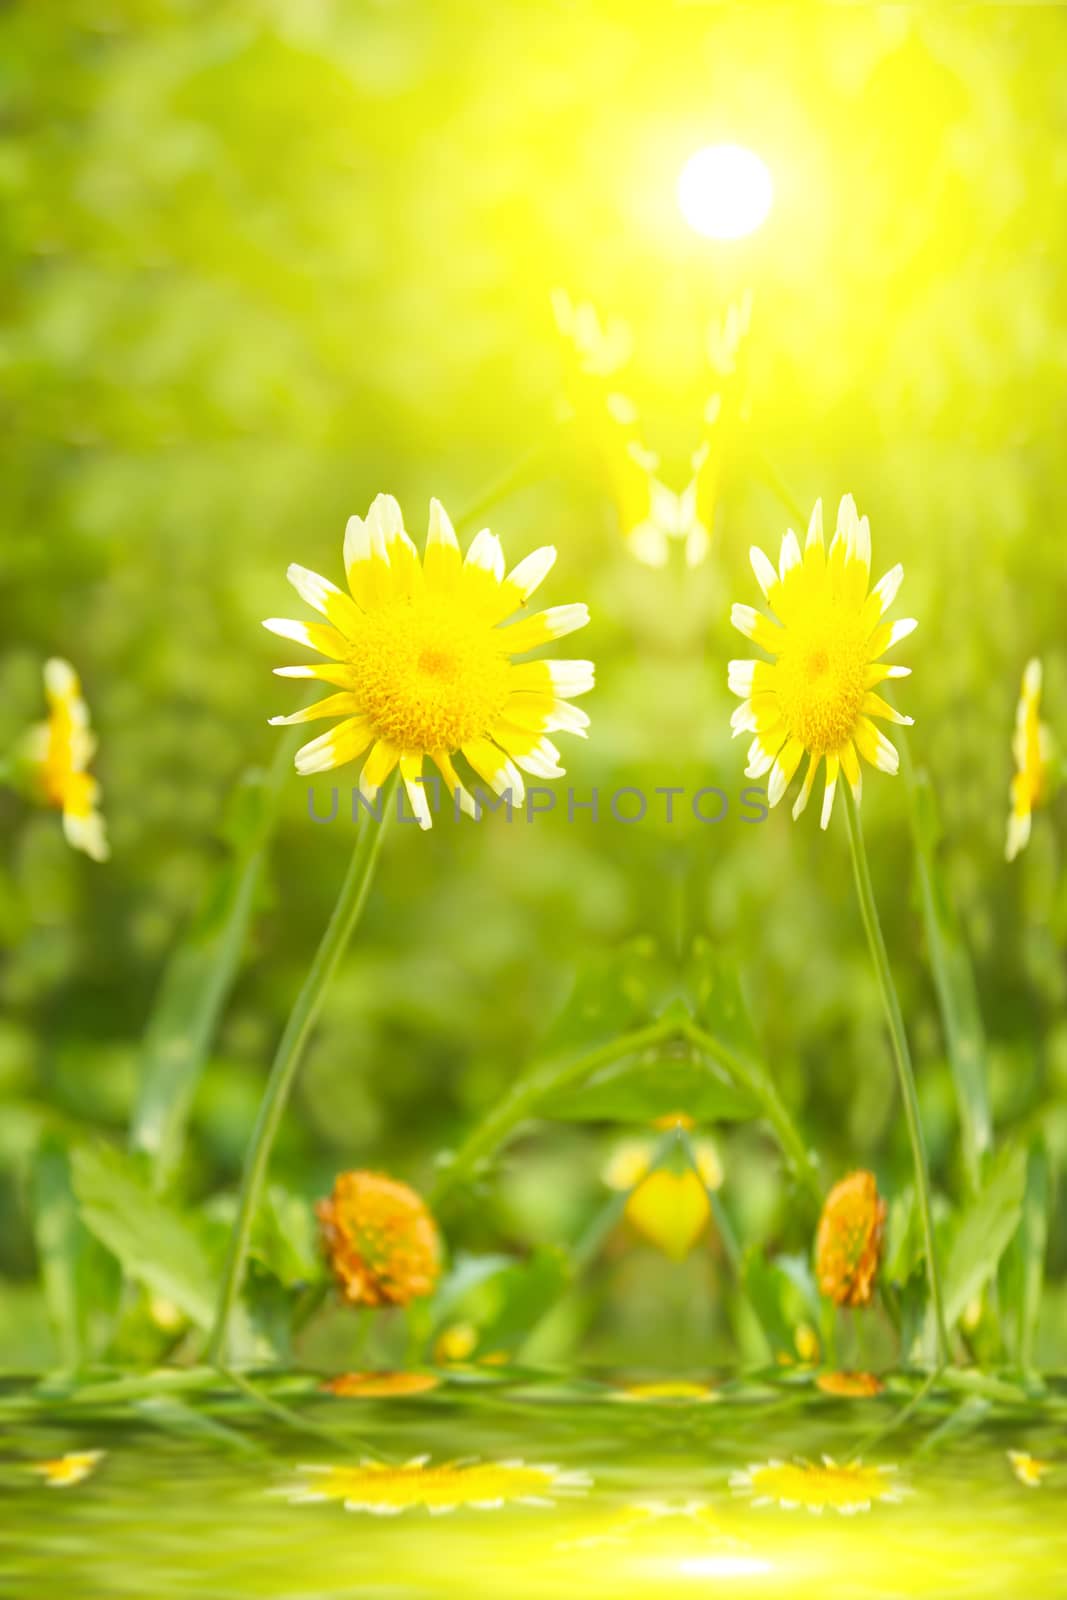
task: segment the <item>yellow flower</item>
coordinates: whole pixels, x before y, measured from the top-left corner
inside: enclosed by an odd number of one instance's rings
[[[1025,667],[1017,710],[1012,750],[1016,768],[1011,784],[1011,811],[1007,824],[1006,859],[1011,862],[1026,845],[1030,837],[1032,812],[1047,796],[1051,750],[1051,730],[1039,719],[1042,684],[1042,668],[1039,660],[1033,658]]]
[[[327,664],[277,668],[280,676],[321,679],[339,690],[309,708],[271,721],[281,725],[341,716],[339,724],[301,748],[295,761],[302,775],[327,770],[364,758],[359,789],[371,800],[397,765],[419,825],[429,828],[432,818],[422,771],[429,756],[458,806],[476,816],[476,804],[457,774],[452,758],[460,751],[473,772],[495,792],[521,804],[524,797],[522,771],[542,779],[562,776],[558,750],[548,735],[557,729],[585,736],[589,717],[569,702],[594,686],[593,664],[583,660],[513,660],[588,623],[585,604],[557,606],[504,626],[525,604],[552,567],[557,551],[546,545],[528,556],[506,576],[501,542],[485,528],[477,535],[463,560],[451,521],[438,501],[431,501],[428,537],[422,561],[406,532],[397,500],[379,494],[365,519],[351,517],[345,533],[344,558],[350,594],[300,566],[289,566],[288,578],[302,598],[327,619],[314,625],[272,618],[264,626],[329,658]]]
[[[621,1192],[630,1191],[624,1213],[633,1226],[672,1259],[684,1260],[703,1233],[711,1213],[707,1190],[720,1188],[724,1177],[718,1154],[710,1140],[697,1140],[692,1147],[700,1175],[690,1169],[680,1172],[664,1168],[649,1172],[655,1152],[654,1141],[634,1138],[617,1146],[602,1175],[607,1186]],[[693,1128],[692,1120],[682,1112],[657,1119],[655,1126],[663,1130],[672,1127]]]
[[[661,1380],[628,1384],[618,1392],[618,1398],[623,1401],[644,1403],[669,1402],[686,1402],[709,1403],[719,1398],[712,1386],[698,1380]]]
[[[731,1486],[735,1491],[747,1494],[755,1506],[775,1504],[786,1510],[802,1507],[817,1515],[829,1508],[844,1515],[869,1510],[875,1502],[899,1503],[904,1493],[895,1480],[896,1468],[891,1466],[865,1466],[858,1462],[840,1465],[825,1455],[820,1463],[771,1461],[753,1466],[731,1478]]]
[[[432,1292],[440,1270],[440,1245],[434,1221],[419,1195],[408,1186],[375,1172],[353,1171],[338,1175],[331,1196],[316,1206],[327,1256],[346,1300],[361,1306],[402,1305]]]
[[[443,1364],[460,1363],[466,1361],[473,1353],[478,1343],[478,1332],[472,1324],[460,1322],[446,1327],[438,1336],[433,1347],[434,1361]]]
[[[881,1254],[887,1207],[879,1195],[874,1174],[860,1169],[850,1174],[833,1187],[824,1204],[816,1237],[816,1275],[820,1291],[838,1306],[861,1307],[870,1303]]]
[[[824,546],[821,501],[814,508],[803,553],[792,529],[783,538],[778,571],[763,552],[754,546],[749,555],[759,584],[778,621],[773,621],[746,605],[733,605],[733,626],[775,659],[730,661],[728,687],[744,701],[730,719],[735,735],[753,733],[745,775],[758,779],[769,772],[768,802],[778,804],[806,753],[809,763],[792,813],[796,818],[807,804],[820,763],[825,759],[825,791],[820,825],[828,826],[839,772],[843,771],[858,800],[861,786],[860,758],[888,774],[898,771],[899,754],[872,719],[910,725],[912,719],[902,716],[874,691],[882,681],[907,675],[909,668],[882,663],[881,656],[917,626],[913,619],[891,623],[881,620],[895,598],[904,574],[899,563],[869,591],[871,544],[868,519],[859,517],[851,495],[842,498],[834,537],[828,553]]]
[[[96,1469],[106,1453],[100,1449],[81,1452],[70,1452],[58,1458],[32,1463],[31,1470],[44,1478],[47,1487],[71,1487],[84,1481]]]
[[[867,1372],[831,1371],[819,1375],[816,1379],[816,1385],[823,1392],[837,1397],[856,1398],[867,1398],[877,1396],[883,1392],[885,1384],[876,1376]]]
[[[357,1466],[307,1466],[300,1469],[307,1480],[283,1491],[293,1504],[340,1500],[347,1510],[389,1515],[421,1508],[440,1515],[461,1508],[498,1509],[507,1504],[550,1506],[557,1497],[588,1488],[591,1480],[582,1472],[565,1472],[553,1465],[531,1465],[518,1460],[499,1462],[465,1462],[431,1465],[428,1457],[420,1457],[397,1467],[369,1461]]]
[[[99,785],[87,770],[97,747],[77,674],[67,661],[52,657],[44,666],[44,681],[49,710],[47,721],[30,730],[27,743],[27,757],[34,784],[44,803],[62,812],[64,832],[69,843],[99,862],[107,859],[109,853],[104,821],[97,808]]]
[[[1041,1482],[1052,1471],[1052,1463],[1035,1457],[1025,1452],[1010,1449],[1007,1453],[1009,1462],[1016,1477],[1022,1485],[1033,1488],[1040,1486]]]
[[[431,1391],[440,1385],[441,1379],[430,1373],[370,1371],[341,1374],[324,1382],[320,1387],[325,1391],[344,1398],[383,1398],[406,1397]]]

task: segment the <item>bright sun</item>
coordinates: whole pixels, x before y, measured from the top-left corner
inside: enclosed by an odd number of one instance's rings
[[[769,213],[773,198],[773,185],[768,167],[755,152],[736,144],[718,144],[702,148],[690,156],[680,172],[677,188],[678,203],[684,218],[695,231],[706,237],[721,239],[737,239],[749,234],[761,225]]]

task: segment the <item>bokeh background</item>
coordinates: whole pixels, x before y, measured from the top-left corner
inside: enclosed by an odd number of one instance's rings
[[[851,491],[872,520],[877,567],[905,563],[901,610],[922,624],[905,648],[912,759],[932,774],[944,828],[940,862],[978,974],[997,1135],[1045,1139],[1054,1171],[1067,1145],[1067,1042],[1062,814],[1050,809],[1015,867],[1002,860],[1012,721],[1024,661],[1043,657],[1048,719],[1067,738],[1063,453],[1067,364],[1067,16],[1060,7],[749,7],[233,0],[87,3],[0,11],[4,292],[0,748],[42,715],[40,665],[57,652],[78,665],[92,709],[114,859],[98,867],[67,849],[55,817],[0,795],[0,1364],[43,1367],[57,1359],[38,1268],[34,1170],[41,1141],[125,1140],[146,1058],[142,1041],[173,949],[210,904],[235,848],[234,797],[278,749],[266,717],[296,704],[269,667],[293,656],[259,628],[262,616],[295,614],[283,573],[293,559],[338,579],[343,522],[382,489],[398,495],[417,539],[434,494],[459,518],[531,451],[535,469],[487,515],[512,559],[549,540],[561,551],[549,601],[589,600],[594,619],[577,648],[599,666],[589,744],[563,740],[574,787],[741,785],[742,751],[728,739],[729,602],[755,599],[747,546],[775,547],[790,518],[747,454],[728,464],[706,563],[651,572],[631,559],[581,432],[559,426],[563,362],[549,295],[559,285],[632,325],[635,387],[666,469],[679,482],[706,387],[706,327],[746,286],[755,290],[749,439],[803,506]],[[530,1061],[579,970],[627,941],[709,936],[737,962],[775,1080],[831,1178],[854,1164],[872,1165],[890,1195],[908,1180],[908,1152],[839,817],[827,837],[783,808],[765,826],[619,825],[606,816],[395,831],[368,912],[309,1053],[273,1164],[276,1181],[307,1201],[342,1167],[372,1165],[426,1185],[436,1160]],[[352,830],[310,825],[303,781],[285,781],[242,968],[193,1100],[171,1189],[182,1205],[225,1207],[277,1035],[336,893]],[[622,1227],[534,1349],[545,1358],[688,1365],[737,1353],[716,1232],[679,1268]],[[904,784],[874,777],[863,801],[874,871],[917,1062],[936,1185],[948,1202],[963,1192],[958,1113],[921,930]],[[604,1198],[601,1169],[622,1129],[554,1124],[530,1131],[477,1198],[448,1217],[452,1247],[526,1253],[574,1240]],[[675,206],[675,176],[691,150],[719,138],[752,145],[774,173],[776,208],[751,240],[719,245],[689,233]],[[713,1129],[738,1230],[768,1249],[808,1249],[774,1147],[758,1124]],[[1064,1243],[1054,1218],[1038,1354],[1062,1362]]]

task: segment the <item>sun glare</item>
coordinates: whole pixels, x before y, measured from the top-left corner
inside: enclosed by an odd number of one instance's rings
[[[678,203],[685,220],[698,234],[715,239],[737,239],[752,233],[764,222],[770,211],[773,199],[773,186],[770,172],[764,161],[753,151],[735,144],[718,144],[701,148],[690,156],[680,172],[677,188]]]

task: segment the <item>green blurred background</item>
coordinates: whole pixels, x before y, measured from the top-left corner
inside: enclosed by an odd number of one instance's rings
[[[1064,732],[1064,379],[1067,372],[1067,17],[1061,8],[360,3],[290,0],[97,3],[0,10],[0,175],[4,220],[0,749],[41,716],[41,661],[58,652],[78,666],[93,713],[114,859],[99,868],[67,849],[56,818],[0,795],[0,1364],[43,1366],[56,1359],[37,1275],[31,1178],[41,1137],[125,1136],[137,1090],[142,1035],[169,956],[224,869],[234,788],[278,747],[265,719],[297,703],[269,667],[299,657],[260,630],[261,617],[298,613],[283,577],[291,560],[338,579],[343,522],[382,489],[397,494],[420,542],[430,494],[460,517],[513,462],[548,441],[536,475],[488,517],[513,561],[543,541],[560,547],[548,603],[587,599],[594,619],[573,650],[598,662],[589,744],[561,739],[574,786],[741,784],[742,750],[728,739],[729,602],[756,599],[747,546],[776,547],[788,515],[740,459],[727,474],[706,565],[651,573],[631,560],[582,439],[558,428],[563,363],[548,298],[558,284],[632,324],[636,383],[653,441],[677,481],[706,389],[705,328],[746,285],[755,289],[750,436],[804,506],[851,491],[872,520],[877,568],[905,563],[900,612],[920,618],[899,700],[916,717],[911,757],[933,774],[945,828],[943,870],[978,971],[997,1133],[1047,1138],[1055,1166],[1067,1147],[1066,894],[1054,811],[1013,869],[1002,861],[1014,704],[1025,659],[1044,658],[1047,717]],[[435,1160],[528,1064],[578,969],[629,939],[706,932],[738,963],[773,1075],[831,1178],[855,1163],[873,1166],[890,1195],[908,1179],[908,1151],[839,817],[827,837],[783,808],[763,827],[619,826],[608,817],[397,831],[389,841],[371,908],[305,1063],[272,1171],[297,1196],[322,1194],[339,1168],[372,1164],[426,1185]],[[196,1096],[174,1191],[189,1205],[231,1192],[272,1048],[337,890],[351,830],[308,823],[305,782],[288,778],[243,968]],[[541,1353],[640,1363],[724,1359],[735,1350],[714,1232],[682,1269],[620,1230]],[[921,930],[903,783],[872,777],[863,803],[873,866],[915,1052],[936,1184],[948,1200],[964,1192],[957,1112]],[[617,1129],[544,1127],[512,1149],[483,1199],[447,1219],[452,1245],[516,1252],[573,1240],[603,1198],[600,1171]],[[752,145],[774,173],[776,208],[750,241],[718,245],[689,233],[674,202],[677,171],[692,149],[720,138]],[[758,1125],[717,1130],[727,1201],[746,1241],[806,1251],[775,1150]],[[1065,1246],[1054,1223],[1039,1357],[1063,1362]]]

